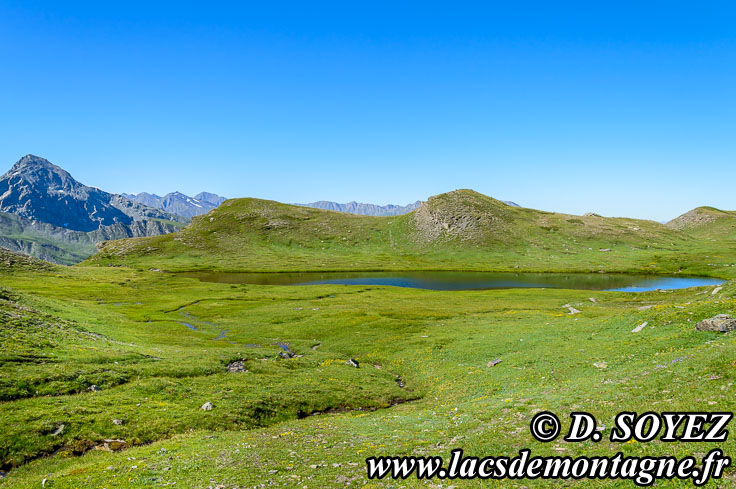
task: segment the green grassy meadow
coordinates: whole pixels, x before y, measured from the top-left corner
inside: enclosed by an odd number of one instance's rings
[[[180,234],[108,243],[97,256],[76,267],[52,266],[8,254],[0,257],[0,331],[3,347],[0,356],[0,463],[5,474],[0,487],[186,487],[205,488],[288,487],[311,488],[354,487],[635,487],[623,481],[469,481],[367,480],[364,458],[382,455],[448,455],[452,448],[462,448],[469,456],[513,455],[527,446],[536,455],[703,455],[716,445],[697,443],[609,443],[613,415],[621,411],[734,411],[736,335],[696,331],[695,322],[722,313],[736,314],[736,281],[723,286],[637,293],[534,289],[445,292],[388,287],[329,285],[298,287],[206,283],[157,270],[438,269],[624,271],[696,274],[736,279],[730,221],[696,234],[646,221],[564,216],[523,209],[489,213],[481,200],[445,202],[422,222],[440,223],[434,228],[419,225],[415,214],[393,218],[365,218],[243,199],[198,218]],[[604,427],[604,442],[537,443],[529,432],[529,419],[542,409],[556,412],[565,426],[570,411],[590,411]],[[736,487],[732,467],[724,480],[711,482],[708,487]],[[663,481],[655,487],[692,487],[683,481]],[[736,447],[731,438],[719,446],[730,456]],[[246,371],[228,372],[235,361]],[[461,223],[446,216],[473,216]],[[636,334],[631,330],[646,321],[648,326]],[[570,315],[567,303],[582,312]],[[346,363],[357,359],[360,369]],[[542,218],[550,230],[538,227]]]

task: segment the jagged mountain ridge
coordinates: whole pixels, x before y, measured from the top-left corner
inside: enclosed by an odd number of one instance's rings
[[[66,171],[43,158],[29,154],[20,159],[11,169],[0,178],[0,211],[74,230],[87,232],[115,224],[130,225],[134,222],[152,219],[179,222],[187,222],[184,218],[134,202],[122,196],[84,185],[77,181]]]
[[[178,191],[169,193],[162,197],[155,194],[144,192],[137,194],[122,194],[127,198],[133,201],[174,214],[187,218],[191,218],[195,216],[205,214],[218,206],[227,199],[218,195],[206,192],[202,192],[193,197],[188,196]]]
[[[353,202],[342,204],[336,202],[326,201],[319,201],[307,204],[293,204],[299,206],[341,212],[359,215],[374,216],[393,216],[406,214],[416,209],[421,205],[421,201],[417,201],[413,203],[403,206],[389,204],[383,206],[372,204]]]
[[[355,201],[343,204],[330,201],[318,201],[307,204],[292,204],[300,206],[347,213],[359,215],[374,216],[382,217],[387,216],[394,216],[407,214],[417,209],[421,206],[422,202],[418,201],[404,206],[390,204],[382,206],[373,204],[363,203],[359,203]],[[511,207],[522,207],[515,203],[509,201],[501,201]]]

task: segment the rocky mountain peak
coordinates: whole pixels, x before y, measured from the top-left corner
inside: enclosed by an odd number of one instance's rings
[[[96,188],[87,186],[77,181],[66,171],[43,158],[29,154],[20,159],[6,174],[0,177],[0,211],[17,215],[29,219],[42,221],[64,228],[87,232],[118,223],[128,225],[135,221],[152,218],[167,220],[181,220],[181,218],[131,201],[121,196],[108,193]]]

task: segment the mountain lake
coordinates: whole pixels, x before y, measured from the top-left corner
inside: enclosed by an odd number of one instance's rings
[[[725,282],[717,278],[699,277],[643,275],[604,273],[530,273],[496,272],[419,271],[367,272],[310,272],[254,273],[194,271],[177,273],[177,275],[217,283],[292,286],[335,284],[336,285],[391,286],[433,290],[477,290],[523,288],[549,288],[631,292],[639,292],[719,285]]]

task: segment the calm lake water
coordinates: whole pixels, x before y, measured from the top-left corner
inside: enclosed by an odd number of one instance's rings
[[[390,272],[317,272],[295,273],[241,273],[200,271],[177,274],[209,282],[239,284],[278,285],[307,285],[330,284],[393,286],[435,290],[471,290],[521,288],[555,288],[636,292],[648,291],[660,289],[673,289],[722,284],[723,280],[700,277],[672,277],[644,275],[586,273],[525,273],[422,271]]]

